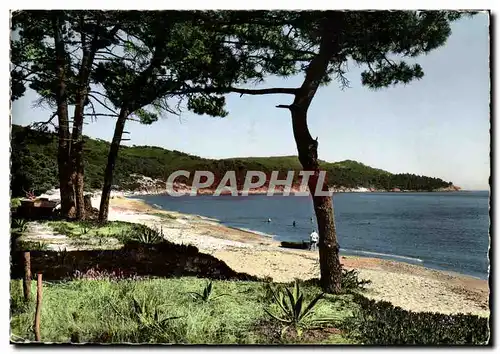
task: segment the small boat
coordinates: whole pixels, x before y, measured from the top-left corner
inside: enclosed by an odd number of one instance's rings
[[[285,248],[300,249],[309,249],[310,243],[306,241],[298,242],[294,242],[282,241],[281,243],[281,247]]]

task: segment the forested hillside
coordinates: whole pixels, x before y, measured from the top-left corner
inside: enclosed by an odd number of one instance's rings
[[[150,146],[137,146],[131,147],[123,146],[116,165],[114,184],[123,187],[131,187],[132,181],[129,174],[139,174],[154,178],[166,179],[173,171],[182,170],[194,171],[199,170],[212,171],[216,177],[216,182],[228,171],[232,170],[236,171],[238,183],[243,184],[245,172],[249,170],[262,171],[269,175],[276,170],[280,171],[280,178],[285,178],[288,171],[301,171],[301,166],[296,156],[235,158],[215,160]],[[57,137],[53,134],[40,132],[13,124],[11,143],[11,187],[13,196],[24,196],[26,191],[32,190],[37,194],[57,186]],[[450,186],[452,182],[446,182],[441,179],[410,174],[395,174],[368,166],[352,160],[332,163],[322,161],[321,166],[327,173],[329,186],[341,186],[349,188],[360,187],[370,187],[383,190],[398,188],[408,190],[433,190]],[[103,181],[103,174],[109,149],[109,142],[85,137],[85,181],[87,189],[101,188]],[[295,173],[296,179],[299,173]]]

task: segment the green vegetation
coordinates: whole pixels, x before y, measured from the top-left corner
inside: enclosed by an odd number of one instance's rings
[[[214,300],[220,297],[227,295],[227,294],[212,295],[214,294],[214,292],[213,281],[209,280],[206,284],[202,292],[189,292],[188,294],[192,295],[194,299],[200,300],[204,302],[209,302],[210,300]]]
[[[17,242],[16,247],[17,250],[30,251],[40,251],[47,250],[48,246],[47,242],[39,241],[23,241],[21,240]]]
[[[108,247],[112,245],[114,249],[119,246],[132,242],[136,242],[150,244],[155,244],[163,240],[163,234],[161,230],[152,229],[140,224],[117,221],[109,222],[103,225],[95,222],[86,221],[76,222],[60,221],[45,221],[43,224],[52,229],[55,234],[67,236],[62,242],[71,246],[85,246],[85,249],[100,248],[105,245]],[[36,235],[30,235],[30,239],[18,239],[25,233],[27,226],[26,220],[22,219],[13,219],[11,227],[11,239],[17,250],[46,250],[49,243],[58,244],[62,240],[49,238],[45,240],[40,240],[36,239]]]
[[[342,283],[341,288],[345,291],[352,291],[360,288],[363,289],[366,285],[371,284],[371,280],[359,279],[359,272],[355,269],[348,270],[344,268],[342,270]]]
[[[56,233],[67,236],[70,244],[82,246],[101,246],[112,239],[118,240],[120,244],[125,244],[133,242],[147,244],[156,244],[161,242],[164,238],[162,229],[151,228],[144,225],[119,221],[114,221],[103,224],[89,221],[71,222],[61,220],[57,221],[48,221],[44,223]]]
[[[118,238],[121,240],[129,240],[133,238],[134,231],[142,228],[142,225],[119,221],[115,221],[109,222],[103,225],[87,221],[78,222],[58,221],[49,221],[45,223],[57,233],[73,238],[83,238],[81,237],[90,238],[99,236],[106,237],[113,237]]]
[[[239,186],[243,184],[246,171],[251,170],[263,171],[269,176],[274,169],[280,171],[280,178],[285,178],[287,172],[302,170],[297,157],[290,156],[265,158],[261,157],[237,158],[218,160],[206,159],[176,151],[172,151],[157,147],[145,146],[136,146],[130,147],[122,146],[114,172],[114,184],[126,189],[132,189],[139,187],[129,175],[136,174],[165,180],[173,172],[180,169],[192,172],[199,170],[208,170],[214,172],[217,184],[227,171],[236,171]],[[32,190],[36,193],[41,193],[58,185],[56,155],[57,157],[57,136],[50,133],[43,133],[24,127],[12,125],[12,178],[11,187],[13,196],[25,196],[25,191]],[[440,179],[408,174],[394,174],[367,166],[355,161],[348,160],[335,163],[321,162],[321,167],[327,171],[329,186],[344,186],[350,188],[360,186],[387,189],[397,188],[412,190],[431,190],[452,185]],[[85,137],[85,184],[87,188],[93,189],[102,187],[109,143]],[[297,180],[299,173],[294,173]]]
[[[281,342],[280,338],[270,338],[265,329],[269,328],[268,317],[264,310],[271,304],[271,299],[267,297],[264,286],[258,282],[214,281],[216,288],[228,295],[221,298],[217,301],[203,302],[194,302],[187,292],[194,292],[204,286],[205,280],[190,277],[133,281],[82,280],[62,283],[44,283],[44,293],[41,323],[41,337],[44,342],[68,342],[76,337],[81,342],[95,342],[114,343],[121,342],[144,343],[180,343],[199,344],[203,343],[246,344]],[[13,280],[11,284],[11,331],[13,340],[34,340],[33,327],[34,302],[23,304],[21,281]],[[329,315],[333,313],[345,319],[352,312],[345,309],[341,301],[344,297],[328,296],[315,307],[318,315]],[[323,342],[349,342],[337,334],[324,335]],[[302,290],[307,298],[315,297],[319,289],[315,287],[306,287]],[[303,341],[296,338],[287,338],[286,342]],[[34,283],[32,291],[36,291]]]
[[[14,197],[36,194],[56,186],[61,190],[61,216],[83,220],[86,216],[84,185],[89,189],[103,188],[99,220],[106,221],[112,184],[125,189],[135,189],[138,185],[131,173],[165,180],[175,170],[210,170],[216,174],[215,185],[227,171],[237,171],[238,185],[242,186],[246,171],[280,171],[280,179],[289,171],[324,169],[328,172],[330,187],[373,187],[379,189],[434,190],[451,184],[439,179],[406,174],[396,175],[352,161],[333,163],[317,161],[318,141],[313,139],[307,126],[307,111],[319,87],[336,81],[344,88],[348,86],[346,63],[353,62],[366,68],[361,74],[361,84],[372,89],[379,89],[423,78],[423,68],[412,59],[444,45],[451,32],[450,23],[463,16],[459,12],[413,11],[373,12],[259,12],[181,12],[21,11],[12,16],[12,28],[18,35],[12,42],[12,99],[21,98],[28,87],[38,94],[37,104],[46,104],[58,111],[48,121],[34,124],[44,130],[53,125],[58,135],[12,127],[12,193]],[[210,281],[198,296],[204,302],[193,302],[185,293],[193,293],[202,286],[198,278],[128,281],[93,280],[46,283],[42,319],[42,339],[47,342],[280,343],[341,343],[349,341],[340,331],[320,332],[305,324],[313,315],[347,320],[358,307],[348,295],[322,296],[316,282],[306,283],[301,293],[297,281],[293,293],[286,288],[286,297],[261,283],[217,282],[217,289],[227,294],[222,301],[210,301],[214,285]],[[281,107],[290,111],[300,164],[296,157],[207,159],[153,147],[124,147],[118,153],[127,118],[146,123],[155,122],[161,112],[177,113],[184,100],[187,110],[212,116],[226,116],[224,95],[229,93],[272,94],[279,93],[293,95],[293,104]],[[214,276],[242,276],[214,257],[200,254],[195,247],[162,242],[162,232],[145,227],[119,224],[100,226],[87,223],[65,224],[60,222],[49,225],[78,243],[100,242],[112,236],[127,244],[120,251],[43,252],[46,243],[20,242],[20,246],[35,250],[32,265],[50,279],[68,279],[81,269],[92,276],[100,276],[112,271],[134,270],[146,277],[158,271],[164,276],[184,274],[189,266],[192,273]],[[446,318],[404,313],[385,305],[360,300],[361,308],[354,315],[351,337],[369,343],[448,343],[459,339],[459,343],[474,343],[484,338],[483,320]],[[320,254],[323,291],[334,293],[340,289],[341,278],[347,289],[364,285],[355,272],[340,273],[337,247],[325,247]],[[23,304],[18,281],[12,281],[12,336],[15,340],[32,339],[33,303]],[[84,118],[104,115],[117,118],[112,144],[83,137]],[[263,82],[270,76],[290,77],[296,75],[305,77],[300,87],[256,89],[238,88],[254,81]],[[324,212],[317,217],[323,245],[337,244],[333,219]],[[315,209],[333,212],[330,198],[315,198]],[[283,323],[294,326],[297,336],[274,336]],[[15,220],[12,240],[26,229],[22,223]],[[268,317],[265,310],[274,305],[282,309],[282,314]],[[166,100],[179,98],[177,109]],[[165,269],[168,262],[177,267],[170,273]],[[104,113],[94,111],[97,103],[106,109]],[[70,120],[68,106],[75,106]],[[435,330],[436,321],[446,329]]]
[[[75,280],[67,282],[44,282],[44,292],[41,322],[41,335],[44,342],[157,343],[224,344],[276,344],[280,343],[367,344],[391,345],[398,344],[486,344],[489,339],[488,319],[470,315],[447,315],[406,311],[387,303],[370,300],[358,293],[339,295],[325,294],[321,301],[317,300],[322,294],[320,287],[309,282],[300,282],[301,286],[296,297],[296,289],[285,292],[288,299],[278,302],[271,292],[269,283],[238,281],[212,281],[218,293],[227,295],[215,301],[195,301],[188,295],[206,287],[206,280],[192,277],[163,279],[129,280]],[[33,329],[34,301],[27,304],[23,301],[22,280],[11,280],[11,340],[16,341],[34,340]],[[303,314],[302,319],[313,311],[306,312],[306,303],[314,310],[314,316],[310,315],[310,319],[326,319],[305,325],[299,321],[298,331],[289,330],[282,335],[283,323],[266,313],[270,308],[273,314],[279,314],[280,304],[284,302],[290,316],[286,321],[300,318],[296,314]],[[296,300],[293,307],[289,307],[291,298]],[[33,281],[32,294],[37,285]],[[285,314],[281,308],[280,319]]]
[[[137,225],[132,231],[132,236],[131,240],[141,243],[148,244],[155,244],[160,242],[164,240],[164,235],[162,229],[159,230],[155,228],[150,228],[146,226],[142,225]]]
[[[387,302],[370,300],[359,294],[355,294],[353,299],[358,305],[355,315],[344,324],[354,340],[365,344],[386,345],[411,344],[416,345],[427,345],[448,344],[463,345],[470,344],[483,345],[488,343],[490,334],[487,318],[467,314],[447,315],[435,313],[406,311]]]
[[[28,223],[27,220],[19,218],[15,218],[17,219],[12,219],[11,224],[11,229],[17,232],[19,232],[21,233],[26,231]]]
[[[11,209],[13,209],[18,208],[21,204],[21,198],[12,198],[10,204]]]
[[[122,222],[110,222],[105,225],[83,222],[48,221],[47,225],[75,240],[88,242],[93,238],[114,237],[131,246],[144,238],[144,243],[129,254],[112,254],[109,259],[77,258],[75,252],[46,252],[47,243],[33,241],[19,242],[16,249],[38,251],[32,259],[33,271],[41,271],[52,281],[44,282],[41,328],[43,342],[159,343],[220,344],[277,344],[281,343],[366,344],[484,344],[488,339],[487,319],[463,314],[453,316],[405,311],[386,302],[375,302],[364,297],[360,292],[369,281],[360,279],[357,271],[342,270],[343,295],[323,294],[318,278],[286,284],[274,284],[268,281],[214,280],[182,276],[186,264],[191,264],[199,255],[194,247],[169,248],[167,240],[151,246],[151,239],[162,233],[140,225]],[[21,280],[11,280],[11,340],[20,342],[34,340],[33,330],[34,302],[24,303]],[[151,278],[152,268],[138,274],[127,270],[127,266],[135,270],[145,260],[133,260],[132,254],[138,255],[138,249],[155,266],[170,267],[164,255],[186,257],[193,260],[186,263],[173,262],[181,270],[179,278],[163,278],[168,273],[155,275],[162,278]],[[52,282],[57,279],[68,279],[62,266],[70,266],[71,280]],[[145,253],[145,247],[158,247],[163,245],[168,248],[151,249],[152,253]],[[103,253],[99,251],[88,257],[97,257]],[[198,260],[198,268],[208,260]],[[206,274],[207,269],[198,269],[199,274]],[[88,264],[83,268],[74,268],[79,264]],[[32,294],[37,285],[32,282]],[[209,268],[221,267],[213,263]]]
[[[278,310],[274,312],[265,309],[266,313],[276,320],[285,325],[281,331],[281,336],[283,337],[289,327],[293,327],[297,333],[297,337],[301,337],[302,329],[320,321],[324,322],[329,320],[316,318],[314,316],[314,309],[320,300],[324,297],[324,293],[321,293],[315,297],[307,304],[304,299],[304,295],[300,289],[299,282],[295,281],[293,292],[287,287],[280,291],[274,291],[270,284],[268,286],[274,300],[275,307]]]

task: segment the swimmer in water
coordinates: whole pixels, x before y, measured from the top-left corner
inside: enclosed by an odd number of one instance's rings
[[[295,227],[296,227],[296,222],[294,220],[292,226]]]

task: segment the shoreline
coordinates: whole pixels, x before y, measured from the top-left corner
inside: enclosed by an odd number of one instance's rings
[[[354,257],[383,260],[385,261],[401,263],[413,266],[421,267],[429,271],[435,271],[448,274],[457,277],[466,277],[479,280],[488,281],[489,274],[484,277],[455,271],[451,270],[423,265],[424,261],[417,258],[406,256],[394,255],[368,251],[344,249],[340,248],[339,253],[340,256],[350,257]],[[257,235],[266,239],[270,239],[278,243],[283,242],[274,239],[274,235],[268,234],[255,230],[244,228],[242,228],[226,225],[215,219],[210,219],[220,223],[220,225],[240,232],[245,232]],[[292,248],[279,247],[285,250],[292,250]],[[297,241],[288,241],[291,242],[299,242]],[[408,259],[408,261],[402,260],[404,259]],[[306,249],[301,251],[307,251]],[[199,216],[204,218],[204,216]]]
[[[297,279],[319,278],[319,254],[304,250],[289,249],[280,247],[280,242],[251,231],[225,226],[217,220],[197,215],[180,213],[156,208],[139,199],[119,196],[111,198],[109,220],[115,220],[141,223],[154,227],[161,226],[166,239],[175,243],[192,244],[202,252],[207,253],[223,261],[235,271],[243,272],[263,278],[269,277],[278,282],[288,282]],[[449,271],[436,270],[419,265],[373,257],[340,254],[341,263],[347,269],[357,269],[361,279],[367,279],[372,281],[365,292],[366,296],[373,299],[388,301],[407,310],[447,313],[471,313],[489,317],[489,285],[487,280]],[[93,197],[93,204],[99,204],[100,197]]]
[[[463,273],[453,270],[446,269],[442,267],[430,265],[428,264],[424,265],[424,261],[418,258],[407,256],[392,254],[387,254],[371,251],[344,249],[341,248],[339,254],[342,256],[349,256],[379,259],[407,264],[422,267],[431,271],[437,271],[451,274],[455,276],[462,276],[480,280],[488,281],[489,277],[489,273],[486,275],[482,275]],[[283,241],[274,239],[275,235],[268,234],[260,231],[227,225],[216,219],[194,214],[185,214],[188,215],[194,215],[201,218],[209,219],[218,223],[222,226],[227,228],[236,230],[237,231],[250,233],[264,238],[265,239],[270,239],[274,241],[279,245]],[[123,197],[141,202],[156,210],[164,210],[159,205],[153,204],[149,204],[140,197],[134,199],[134,196],[128,197]],[[347,193],[366,193],[364,192],[344,192]],[[294,240],[286,242],[300,242],[295,240]],[[391,193],[400,193],[398,192],[388,192]],[[149,194],[143,194],[147,196]]]

